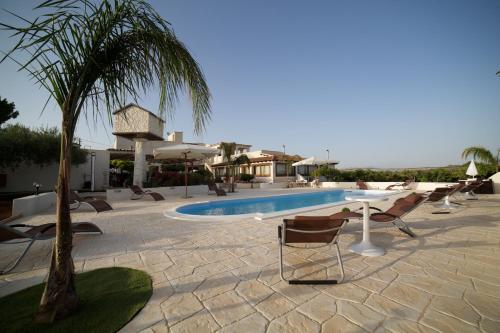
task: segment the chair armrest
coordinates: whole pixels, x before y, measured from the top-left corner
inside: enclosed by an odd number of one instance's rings
[[[394,218],[398,218],[400,217],[389,213],[383,212],[380,213],[374,213],[370,215],[372,216],[376,216],[383,215],[388,216]]]
[[[384,211],[376,207],[369,206],[369,209],[371,209],[375,210],[379,212],[380,212]],[[355,209],[355,213],[357,211],[359,211],[363,210],[363,207],[361,207],[356,210]]]

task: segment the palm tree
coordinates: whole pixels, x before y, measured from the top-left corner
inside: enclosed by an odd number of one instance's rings
[[[53,248],[49,275],[35,320],[39,322],[50,322],[67,316],[76,310],[79,301],[74,282],[74,269],[71,255],[72,245],[71,220],[69,205],[69,188],[72,140],[77,122],[82,113],[94,117],[105,108],[107,117],[111,120],[111,111],[126,104],[128,98],[137,99],[139,94],[147,92],[150,87],[158,85],[160,98],[158,110],[161,115],[172,112],[180,92],[187,90],[191,99],[195,132],[200,133],[210,118],[210,95],[203,73],[184,45],[177,39],[170,26],[150,5],[142,0],[104,1],[80,0],[47,0],[35,8],[44,13],[33,21],[20,18],[27,26],[17,27],[1,23],[1,29],[11,31],[16,43],[0,62],[8,58],[17,62],[22,70],[27,70],[33,80],[49,91],[49,98],[56,102],[61,111],[62,117],[59,173],[57,187],[56,237]]]
[[[220,145],[220,149],[222,149],[224,157],[226,160],[228,165],[226,169],[226,178],[231,181],[230,182],[230,187],[229,192],[234,192],[233,182],[230,177],[233,170],[233,160],[232,156],[235,154],[236,150],[236,143],[234,142],[222,142]]]
[[[464,149],[462,153],[462,158],[467,159],[470,155],[475,160],[477,159],[478,161],[489,164],[495,167],[497,173],[499,172],[498,163],[499,161],[500,149],[498,149],[496,159],[492,152],[483,147],[477,146],[473,146]]]
[[[235,158],[233,162],[234,168],[238,167],[245,164],[248,166],[250,166],[251,162],[247,155],[246,154],[242,154]]]

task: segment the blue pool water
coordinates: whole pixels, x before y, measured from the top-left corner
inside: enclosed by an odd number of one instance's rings
[[[316,192],[284,195],[280,195],[265,197],[212,201],[181,206],[176,209],[177,213],[192,215],[234,215],[258,213],[269,213],[331,203],[337,203],[345,200],[346,194],[360,196],[365,195],[365,191],[360,190],[348,191],[339,189],[335,190]]]

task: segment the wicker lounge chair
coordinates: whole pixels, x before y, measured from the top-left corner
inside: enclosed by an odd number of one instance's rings
[[[338,238],[346,221],[345,219],[328,219],[309,221],[305,220],[287,219],[283,220],[283,224],[278,227],[279,254],[280,276],[282,280],[286,281],[290,284],[336,284],[342,282],[344,278],[344,273],[342,260],[338,245]],[[309,244],[312,243],[318,243],[333,244],[336,250],[337,258],[341,275],[340,280],[288,280],[284,277],[283,270],[283,246],[289,246],[297,243]]]
[[[56,227],[55,229],[56,223],[50,223],[36,226],[21,224],[8,225],[0,223],[0,243],[5,245],[10,244],[27,243],[27,246],[16,260],[5,269],[0,272],[0,274],[4,274],[13,270],[19,263],[26,254],[35,241],[40,240],[46,240],[55,237]],[[102,234],[102,230],[94,224],[87,222],[72,223],[72,233],[98,233]],[[21,231],[16,228],[28,228],[27,230]]]
[[[137,185],[136,185],[129,186],[133,193],[132,200],[137,200],[142,198],[146,195],[149,195],[156,201],[166,200],[165,199],[160,193],[149,191],[151,190],[144,190],[140,187]]]
[[[110,204],[104,200],[91,197],[81,197],[78,193],[74,191],[70,191],[70,210],[78,209],[82,204],[86,204],[92,208],[98,213],[105,211],[113,210]]]

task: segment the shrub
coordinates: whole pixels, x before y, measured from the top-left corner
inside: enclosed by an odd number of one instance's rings
[[[366,169],[346,170],[333,169],[326,166],[322,166],[314,171],[312,175],[316,177],[324,176],[329,181],[334,181],[353,182],[359,179],[366,181],[387,182],[396,182],[403,181],[407,179],[413,179],[418,182],[457,182],[458,180],[468,178],[465,174],[468,164],[460,166],[414,170],[399,170],[395,171],[383,170],[378,171]],[[482,178],[488,177],[495,173],[495,168],[488,164],[476,163],[478,170],[478,176]]]
[[[241,173],[239,177],[241,181],[246,182],[250,182],[253,178],[254,180],[254,175],[248,174],[243,173],[242,175]]]

